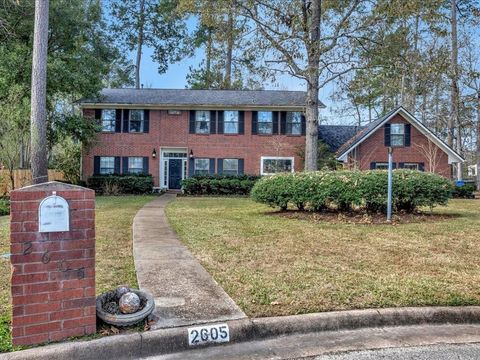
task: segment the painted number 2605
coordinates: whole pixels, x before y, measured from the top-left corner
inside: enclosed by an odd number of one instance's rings
[[[188,335],[189,345],[191,346],[209,343],[215,343],[230,342],[229,329],[227,324],[217,324],[219,325],[201,326],[188,329]]]

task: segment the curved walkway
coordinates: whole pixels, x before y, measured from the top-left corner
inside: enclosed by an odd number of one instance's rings
[[[151,327],[155,329],[245,318],[246,316],[234,302],[206,271],[181,242],[169,225],[164,210],[167,204],[175,199],[175,194],[166,194],[147,204],[136,214],[133,224],[133,250],[135,265],[139,287],[153,295],[155,299],[156,307],[154,314],[157,322]]]

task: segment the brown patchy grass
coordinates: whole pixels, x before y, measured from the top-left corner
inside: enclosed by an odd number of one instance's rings
[[[306,313],[336,310],[387,307],[445,305],[480,305],[480,299],[480,200],[453,200],[448,207],[434,209],[432,218],[427,221],[409,222],[395,226],[384,224],[367,225],[344,222],[331,222],[300,217],[272,216],[276,211],[247,199],[231,198],[180,198],[166,207],[169,221],[184,242],[219,283],[249,316],[255,317]]]
[[[156,197],[150,196],[124,196],[122,197],[97,197],[96,204],[96,289],[98,293],[111,289],[120,284],[127,284],[133,287],[137,287],[136,273],[134,267],[132,241],[132,226],[133,218],[138,210],[145,204]],[[10,336],[9,332],[10,310],[10,263],[8,258],[0,257],[0,278],[4,280],[0,281],[0,352],[11,350]],[[9,253],[9,217],[0,217],[0,254]]]

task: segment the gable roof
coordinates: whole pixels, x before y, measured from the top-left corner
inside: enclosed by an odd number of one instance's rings
[[[318,136],[319,140],[323,141],[329,148],[332,153],[336,153],[339,149],[343,145],[350,139],[356,135],[363,127],[356,126],[340,125],[320,125],[318,129]]]
[[[306,101],[306,92],[302,91],[266,90],[204,90],[182,89],[144,89],[122,88],[120,89],[103,89],[97,97],[79,100],[79,103],[83,106],[128,105],[139,105],[153,107],[236,107],[259,108],[263,107],[290,108],[304,109]],[[320,108],[326,106],[320,102]]]
[[[347,159],[348,154],[364,141],[377,130],[381,128],[386,123],[398,114],[399,114],[433,142],[447,154],[449,163],[458,162],[464,162],[465,159],[441,139],[437,136],[420,122],[409,112],[401,106],[400,106],[374,121],[369,124],[355,135],[337,150],[337,160],[344,161]]]

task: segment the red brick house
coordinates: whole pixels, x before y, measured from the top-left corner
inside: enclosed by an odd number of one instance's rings
[[[448,178],[452,178],[452,164],[465,161],[460,155],[434,134],[403,107],[398,107],[364,127],[348,126],[319,126],[319,138],[323,140],[336,155],[338,161],[342,162],[346,168],[351,168],[363,170],[374,169],[388,169],[388,148],[393,147],[393,167],[411,169],[436,173]]]
[[[274,91],[270,90],[252,91],[222,90],[104,89],[98,99],[83,100],[80,104],[85,116],[97,119],[102,125],[102,130],[93,148],[82,157],[82,172],[84,180],[94,174],[133,173],[149,173],[153,175],[155,186],[168,189],[179,189],[181,180],[196,174],[269,174],[281,171],[302,171],[303,165],[299,153],[305,142],[305,119],[303,115],[306,93],[297,91]],[[450,163],[463,159],[409,115],[401,108],[387,116],[361,129],[353,127],[320,127],[319,136],[338,153],[338,160],[361,169],[370,168],[373,161],[375,168],[381,168],[386,159],[386,150],[380,127],[390,124],[395,131],[390,138],[397,142],[401,134],[406,147],[396,149],[395,157],[400,167],[409,167],[416,162],[421,171],[427,162],[414,148],[416,143],[425,144],[430,137],[439,150],[438,166],[433,170],[450,177]],[[405,124],[402,134],[397,123]]]

